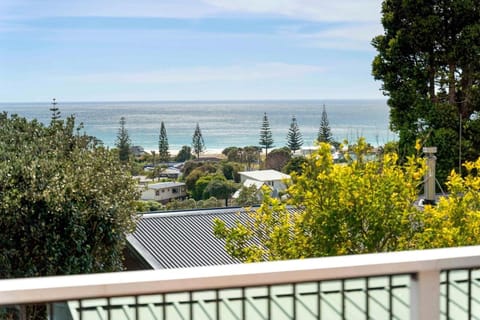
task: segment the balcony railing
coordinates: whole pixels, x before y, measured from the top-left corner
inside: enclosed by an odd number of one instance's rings
[[[46,304],[49,319],[163,319],[386,319],[480,319],[480,251],[480,246],[334,257],[209,267],[147,271],[0,280],[0,317],[9,315],[20,320],[25,305],[36,304]]]

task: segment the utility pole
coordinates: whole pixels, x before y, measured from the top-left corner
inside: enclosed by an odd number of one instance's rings
[[[435,205],[436,203],[436,194],[435,190],[436,180],[435,174],[436,166],[436,156],[434,155],[437,151],[437,147],[424,147],[423,150],[426,156],[426,160],[427,170],[424,183],[424,194],[425,198],[424,200],[424,204]]]

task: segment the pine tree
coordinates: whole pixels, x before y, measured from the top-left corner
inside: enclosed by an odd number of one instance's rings
[[[166,129],[164,125],[164,124],[163,120],[161,123],[161,127],[159,137],[159,160],[164,162],[168,162],[170,160],[169,147],[168,139]]]
[[[53,98],[52,101],[52,107],[49,109],[52,113],[51,117],[51,121],[54,122],[60,119],[60,112],[58,107],[57,106],[58,103],[57,103],[55,98]]]
[[[300,149],[303,144],[303,138],[298,126],[297,121],[295,116],[293,116],[287,136],[287,145],[290,150],[294,153],[298,150]]]
[[[130,147],[131,143],[128,132],[125,126],[126,124],[126,120],[123,116],[120,119],[120,127],[118,131],[116,143],[115,144],[118,149],[120,161],[125,162],[123,163],[128,162],[130,154]]]
[[[265,157],[267,157],[268,153],[268,149],[274,146],[274,142],[268,118],[266,113],[264,113],[263,120],[260,132],[260,136],[259,145],[263,148],[265,149]]]
[[[323,104],[323,108],[321,121],[317,139],[318,142],[332,143],[333,142],[333,138],[329,124],[327,113],[324,105]]]
[[[201,152],[202,153],[205,149],[205,145],[204,140],[202,135],[201,130],[198,123],[197,123],[196,127],[192,140],[192,147],[195,154],[197,155],[197,160],[199,157]]]

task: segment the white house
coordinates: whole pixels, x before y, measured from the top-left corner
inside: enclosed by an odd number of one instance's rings
[[[254,171],[249,171],[239,172],[240,177],[240,181],[243,186],[248,187],[255,185],[258,191],[264,184],[272,189],[272,195],[277,196],[280,191],[284,191],[286,188],[285,182],[292,178],[288,175],[283,173],[275,170],[258,170]],[[239,194],[239,190],[233,196],[235,199]]]
[[[185,183],[175,182],[159,182],[161,183],[150,184],[144,189],[142,191],[141,200],[152,200],[164,203],[166,203],[174,199],[182,199],[187,196]]]

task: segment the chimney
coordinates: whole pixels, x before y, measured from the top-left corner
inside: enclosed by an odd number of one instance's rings
[[[435,187],[436,179],[435,174],[436,158],[434,154],[437,152],[437,147],[424,147],[423,150],[426,156],[426,162],[427,170],[424,183],[424,204],[434,205],[436,204]]]

